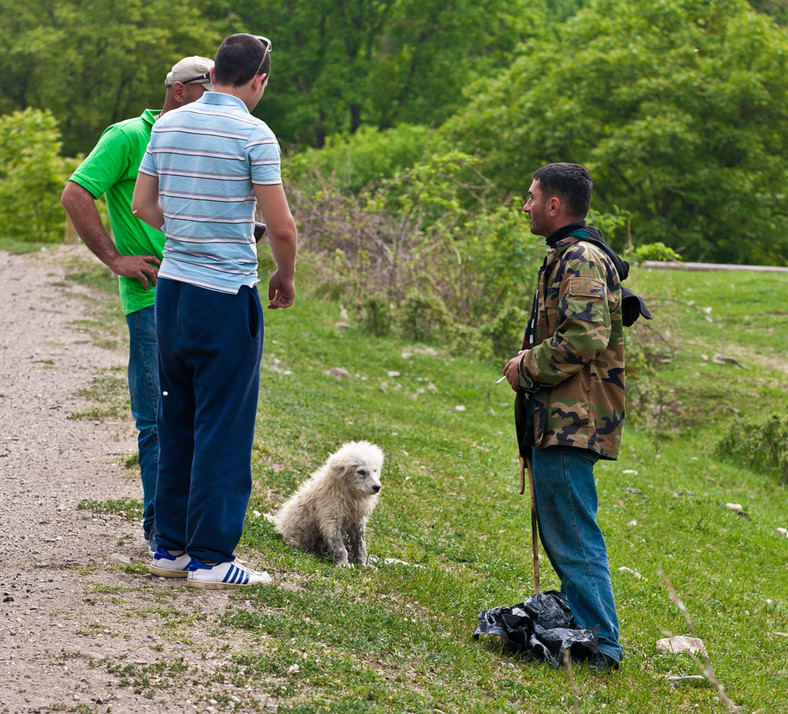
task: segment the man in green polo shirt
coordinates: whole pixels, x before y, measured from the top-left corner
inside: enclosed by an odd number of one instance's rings
[[[72,175],[63,192],[61,201],[81,238],[91,251],[119,277],[119,291],[130,334],[128,377],[131,409],[138,429],[139,462],[143,489],[143,534],[155,552],[153,507],[158,461],[158,437],[156,425],[156,412],[159,393],[158,354],[154,321],[154,292],[165,238],[163,234],[136,218],[131,211],[131,202],[140,163],[148,145],[153,125],[157,118],[166,112],[197,100],[206,91],[214,89],[210,79],[213,60],[192,55],[176,63],[165,79],[166,91],[164,105],[160,111],[146,109],[141,116],[112,125],[105,130],[95,147]],[[95,201],[105,193],[113,238],[108,234],[101,221]]]

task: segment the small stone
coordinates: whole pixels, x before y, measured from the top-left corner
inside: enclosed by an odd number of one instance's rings
[[[458,405],[454,407],[454,410],[457,412],[462,412],[466,411],[466,407],[462,405]]]
[[[350,378],[351,374],[345,369],[340,367],[333,367],[323,373],[329,376],[333,376],[339,378]]]
[[[701,639],[685,636],[675,636],[658,640],[656,644],[656,649],[663,652],[674,653],[692,652],[693,653],[705,653],[706,649],[704,644]]]
[[[124,565],[131,565],[131,559],[127,556],[123,554],[117,553],[111,553],[107,558],[108,561]]]

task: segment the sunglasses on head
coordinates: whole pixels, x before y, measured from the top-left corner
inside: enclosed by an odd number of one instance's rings
[[[210,82],[210,72],[205,73],[181,82],[184,84],[188,84],[194,82],[198,82],[202,83],[206,82]]]
[[[263,56],[259,65],[255,73],[256,76],[260,71],[266,59],[272,50],[272,45],[271,40],[263,36],[254,36],[264,45],[264,51]]]

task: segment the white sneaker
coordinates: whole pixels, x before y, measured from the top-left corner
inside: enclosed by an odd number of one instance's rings
[[[271,576],[266,572],[253,571],[237,559],[211,566],[207,565],[194,556],[188,566],[188,574],[187,585],[192,587],[208,589],[228,589],[243,586],[262,584],[270,584],[272,580]]]
[[[189,555],[185,552],[180,555],[173,555],[167,549],[162,546],[158,546],[148,570],[153,574],[164,577],[179,578],[187,578],[189,565],[191,559]]]

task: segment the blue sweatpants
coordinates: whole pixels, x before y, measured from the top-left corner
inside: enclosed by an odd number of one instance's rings
[[[264,337],[263,313],[257,288],[242,287],[236,295],[214,291],[161,277],[157,282],[155,303],[161,394],[158,407],[159,461],[154,510],[158,542],[169,549],[182,549],[204,561],[226,562],[233,559],[242,531],[251,490],[251,459]]]

